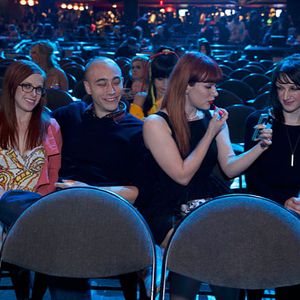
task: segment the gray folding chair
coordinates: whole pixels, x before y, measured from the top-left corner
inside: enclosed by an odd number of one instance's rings
[[[165,251],[164,256],[161,292],[160,299],[164,299],[166,291],[166,270],[181,274],[212,285],[242,289],[269,289],[277,287],[294,285],[300,283],[300,220],[296,215],[275,202],[265,198],[247,194],[231,194],[215,198],[201,205],[187,216],[176,228]]]
[[[1,261],[9,263],[30,270],[48,275],[75,278],[104,278],[143,270],[152,267],[151,299],[154,299],[155,281],[155,245],[150,230],[143,218],[135,208],[125,200],[117,195],[106,191],[92,188],[70,188],[47,195],[27,209],[19,218],[9,231],[1,249]]]

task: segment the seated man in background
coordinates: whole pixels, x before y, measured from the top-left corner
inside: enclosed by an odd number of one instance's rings
[[[62,158],[62,166],[59,174],[63,182],[57,183],[57,187],[62,188],[77,186],[86,186],[101,187],[116,193],[133,203],[142,189],[137,188],[141,158],[145,150],[142,135],[142,122],[126,112],[126,105],[120,101],[123,85],[123,80],[120,68],[113,60],[105,57],[96,57],[87,63],[84,84],[87,92],[92,98],[92,104],[88,105],[84,102],[76,102],[64,107],[60,108],[53,112],[53,116],[60,124],[63,139]],[[83,279],[75,282],[74,279],[58,279],[54,277],[53,286],[49,280],[51,296],[58,296],[62,299],[91,299],[87,281]],[[119,276],[125,298],[132,300],[137,299],[136,273]],[[79,289],[79,293],[73,290],[74,286]]]

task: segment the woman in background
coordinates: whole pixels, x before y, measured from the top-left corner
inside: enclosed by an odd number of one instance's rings
[[[130,107],[130,113],[137,117],[137,118],[142,119],[147,116],[156,112],[160,109],[163,97],[167,88],[168,78],[178,59],[177,53],[169,50],[163,50],[158,53],[153,55],[150,59],[149,70],[149,86],[147,94],[146,92],[137,93],[134,98],[133,102]]]
[[[61,69],[56,61],[54,52],[56,48],[50,42],[46,41],[40,41],[33,44],[30,53],[33,61],[39,65],[46,73],[45,88],[53,88],[68,91],[68,80],[64,70]]]
[[[125,84],[125,98],[131,103],[137,93],[146,92],[147,92],[148,88],[148,71],[149,59],[148,57],[143,55],[144,56],[136,56],[131,59],[131,66],[129,74],[129,79]]]

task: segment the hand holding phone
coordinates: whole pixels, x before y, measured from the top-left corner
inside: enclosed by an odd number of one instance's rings
[[[264,129],[271,129],[273,124],[273,119],[271,115],[266,113],[262,113],[264,114],[261,114],[257,124],[255,127],[255,130],[252,137],[252,141],[257,141],[260,134],[260,130],[263,128],[259,128],[259,125],[265,125]]]

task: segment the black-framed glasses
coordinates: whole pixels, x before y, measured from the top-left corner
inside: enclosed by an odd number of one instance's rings
[[[46,89],[42,87],[35,87],[30,84],[24,83],[23,84],[19,84],[19,86],[21,86],[23,92],[29,93],[33,91],[34,90],[35,90],[37,95],[44,95],[46,93]]]

